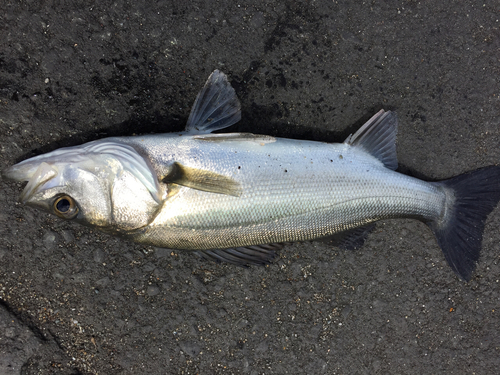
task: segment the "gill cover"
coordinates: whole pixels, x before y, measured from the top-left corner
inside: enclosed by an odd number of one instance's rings
[[[121,232],[139,228],[149,223],[161,206],[162,198],[161,190],[154,172],[144,158],[132,147],[112,139],[108,139],[88,143],[80,146],[64,148],[26,160],[11,167],[3,172],[3,177],[17,181],[29,181],[20,197],[21,202],[47,211],[64,218],[73,218],[82,224],[94,225],[111,232]]]

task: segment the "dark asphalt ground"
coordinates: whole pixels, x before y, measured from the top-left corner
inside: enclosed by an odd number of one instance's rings
[[[402,172],[429,179],[441,179],[500,162],[500,7],[498,1],[390,1],[382,2],[316,1],[252,2],[218,1],[4,1],[0,2],[0,170],[35,154],[112,135],[177,131],[182,130],[197,92],[215,68],[227,73],[242,103],[243,120],[230,130],[323,141],[340,142],[380,108],[396,110],[399,116],[398,155]],[[136,245],[19,205],[17,201],[22,185],[0,181],[0,374],[410,374],[437,373],[496,374],[500,365],[500,208],[490,214],[484,235],[482,255],[470,283],[461,282],[449,268],[430,230],[421,222],[403,220],[381,221],[360,250],[346,252],[318,242],[288,245],[272,266],[246,269],[204,262],[187,253]]]

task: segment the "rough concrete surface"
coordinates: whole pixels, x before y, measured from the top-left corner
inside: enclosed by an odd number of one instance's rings
[[[429,179],[441,179],[500,162],[500,7],[498,1],[282,1],[122,1],[4,0],[0,2],[0,170],[30,156],[107,136],[182,130],[197,92],[215,68],[227,73],[242,103],[243,120],[231,130],[333,142],[340,142],[380,108],[393,109],[399,114],[398,155],[402,172]],[[20,205],[17,200],[22,184],[0,181],[0,374],[309,374],[438,373],[495,374],[500,366],[500,208],[493,211],[487,222],[480,261],[470,283],[461,282],[450,270],[429,228],[414,220],[381,221],[360,250],[343,251],[319,242],[292,244],[281,251],[278,261],[267,267],[246,269],[201,261],[188,253],[133,244]]]

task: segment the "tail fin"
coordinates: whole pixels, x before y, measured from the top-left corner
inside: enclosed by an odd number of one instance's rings
[[[445,188],[447,195],[445,214],[438,220],[428,223],[434,233],[448,263],[455,273],[464,280],[469,281],[480,254],[482,237],[486,218],[495,207],[500,199],[500,166],[490,166],[446,180],[434,183]]]

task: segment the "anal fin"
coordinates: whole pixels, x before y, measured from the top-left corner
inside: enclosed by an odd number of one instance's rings
[[[336,246],[344,250],[356,250],[362,247],[368,236],[372,232],[376,225],[375,222],[367,225],[356,228],[335,234],[334,235],[318,239],[317,241],[324,242],[334,246]]]

